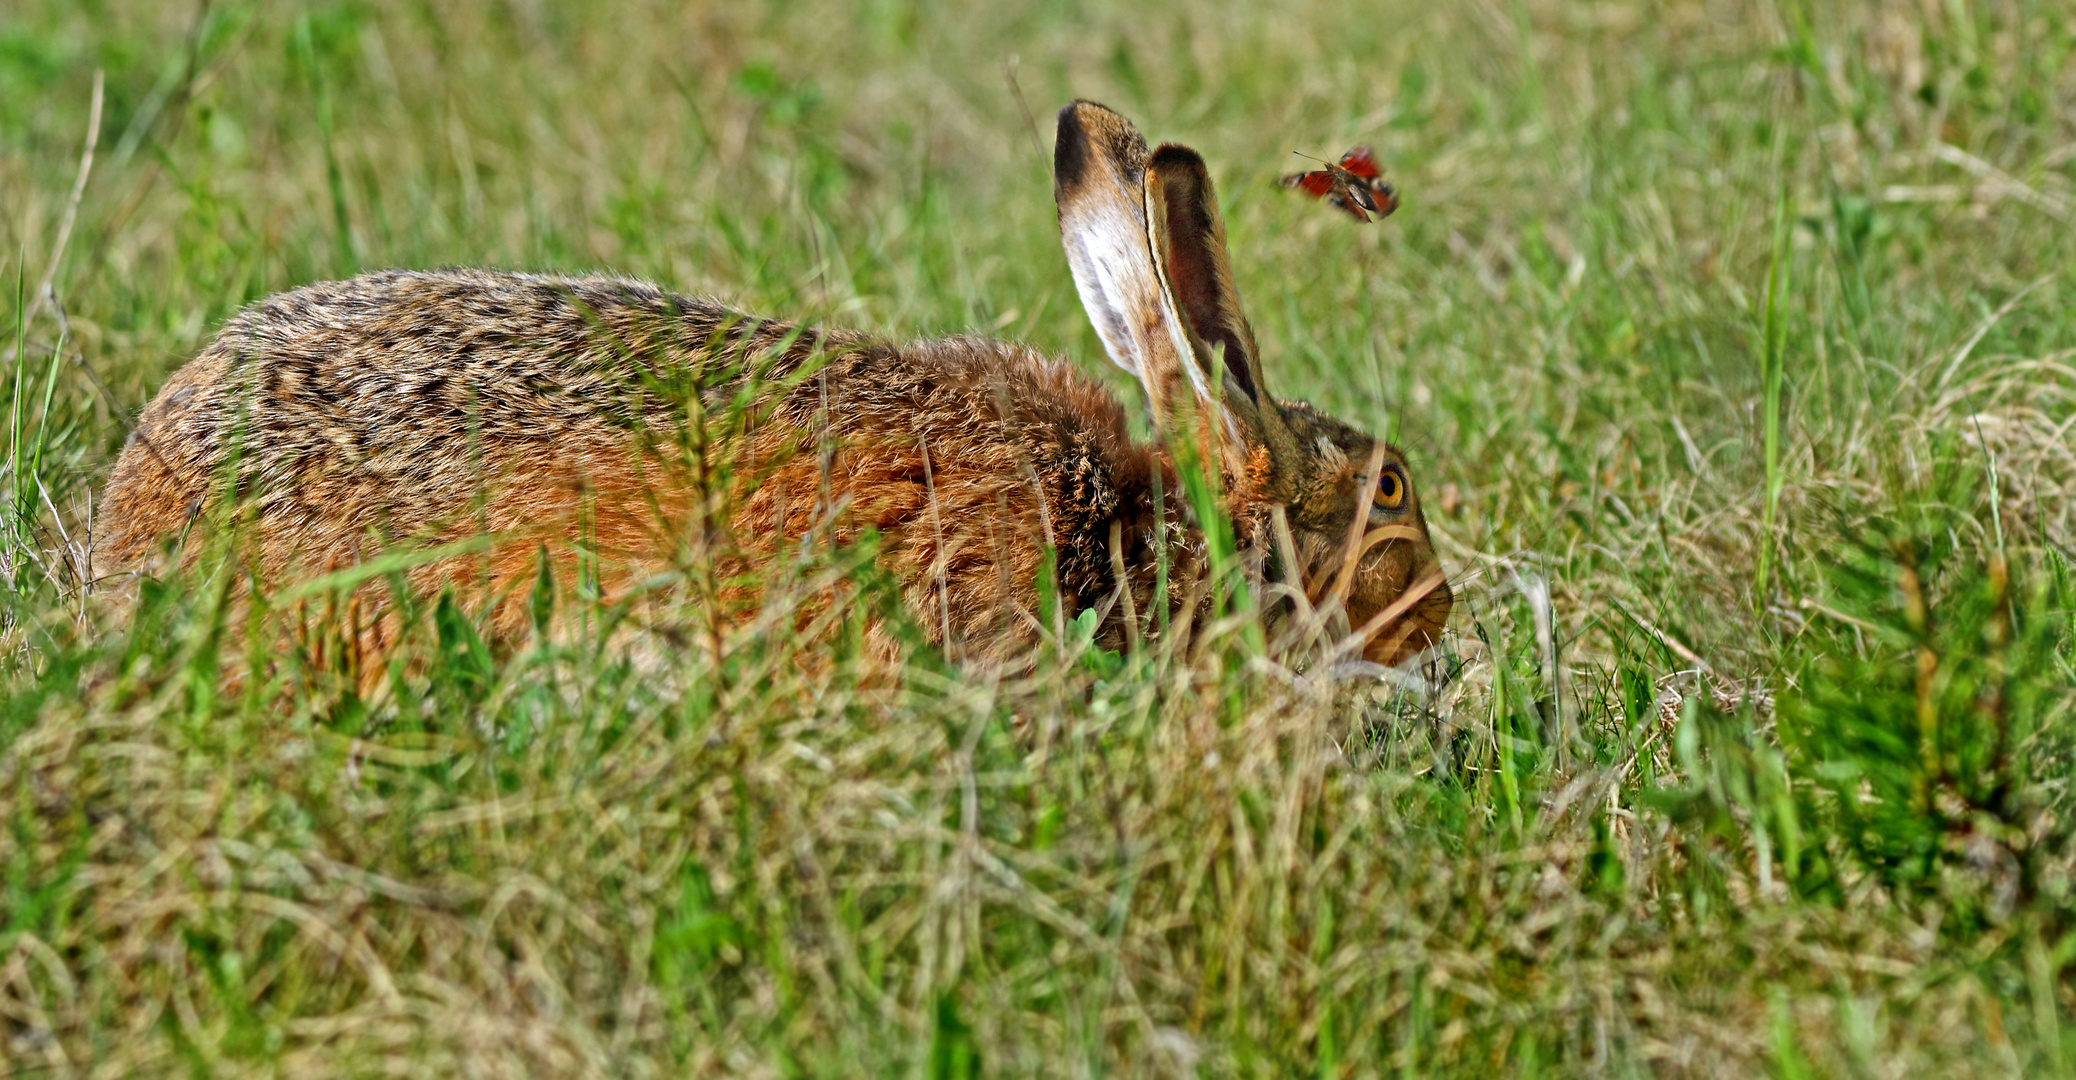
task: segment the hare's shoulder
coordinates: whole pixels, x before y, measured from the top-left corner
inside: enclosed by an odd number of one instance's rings
[[[984,429],[1009,432],[1020,441],[1037,444],[1099,442],[1121,448],[1131,443],[1129,411],[1108,386],[1073,363],[1023,344],[978,336],[964,335],[894,344],[863,342],[859,348],[830,348],[829,381],[823,388],[807,387],[824,397],[832,386],[848,408],[863,416],[882,409],[901,426],[943,434]]]

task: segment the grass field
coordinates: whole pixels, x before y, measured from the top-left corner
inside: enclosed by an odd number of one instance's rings
[[[2076,1068],[2076,791],[2076,22],[2060,0],[1271,3],[665,2],[10,0],[0,8],[0,324],[9,404],[0,543],[7,580],[0,671],[0,1075],[146,1075],[1743,1075],[1868,1077],[2054,1075]],[[1089,96],[1205,153],[1221,188],[1242,290],[1279,388],[1405,444],[1459,602],[1436,681],[1340,682],[1237,618],[1202,629],[1190,648],[1106,654],[1067,631],[1015,678],[964,674],[921,652],[895,672],[855,649],[735,627],[649,671],[582,629],[493,655],[454,606],[425,604],[390,679],[372,695],[227,623],[226,570],[145,589],[136,607],[81,589],[78,548],[128,417],[237,307],[278,289],[388,265],[620,271],[772,313],[903,335],[994,332],[1109,372],[1059,253],[1048,171],[1053,109]],[[1363,227],[1276,188],[1279,172],[1371,142],[1405,196],[1396,217]],[[322,618],[288,601],[240,618]]]

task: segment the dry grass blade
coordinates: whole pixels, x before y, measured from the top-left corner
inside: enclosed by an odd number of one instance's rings
[[[1388,447],[1380,440],[1374,446],[1363,473],[1364,477],[1340,560],[1338,572],[1326,597],[1322,598],[1340,604],[1345,603],[1362,555],[1368,548],[1365,533]]]
[[[2008,195],[2065,223],[2076,220],[2076,212],[2067,198],[2043,192],[2022,182],[1978,157],[1942,141],[1934,145],[1933,154],[1938,159],[1955,165],[1987,182],[1993,195]]]
[[[70,240],[80,204],[92,171],[101,124],[106,74],[98,68],[95,73],[87,123],[87,131],[76,174],[44,272],[37,285],[27,313],[21,317],[24,323],[33,321],[49,298],[54,299],[54,283]]]

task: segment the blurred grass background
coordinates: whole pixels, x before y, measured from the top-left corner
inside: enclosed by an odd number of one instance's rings
[[[194,2],[11,0],[0,14],[0,312],[11,392],[0,957],[0,1056],[27,1074],[1383,1074],[1999,1075],[2063,1070],[2076,950],[2067,892],[2076,327],[2067,316],[2076,235],[2076,21],[2055,1],[1093,5],[1084,3]],[[911,336],[976,330],[1025,340],[1110,376],[1059,255],[1048,178],[1052,110],[1074,96],[1099,99],[1210,160],[1273,385],[1407,444],[1441,553],[1465,588],[1440,689],[1327,687],[1268,656],[1102,657],[1058,641],[1027,683],[910,674],[900,690],[841,656],[833,670],[751,637],[654,673],[581,641],[491,658],[448,608],[426,613],[423,668],[368,702],[295,665],[219,692],[216,594],[191,582],[148,594],[133,629],[82,599],[67,557],[131,412],[240,305],[287,286],[393,265],[623,272],[768,312]],[[1396,217],[1365,228],[1275,187],[1278,174],[1370,142],[1406,200]],[[106,88],[95,155],[61,259],[52,258],[75,184],[97,76]]]

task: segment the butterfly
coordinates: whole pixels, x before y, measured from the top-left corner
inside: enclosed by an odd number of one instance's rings
[[[1282,186],[1302,190],[1315,197],[1325,197],[1330,204],[1347,212],[1361,222],[1368,222],[1372,214],[1380,218],[1390,215],[1400,204],[1395,187],[1385,181],[1369,146],[1356,146],[1345,154],[1337,164],[1318,159],[1325,169],[1283,176]]]

